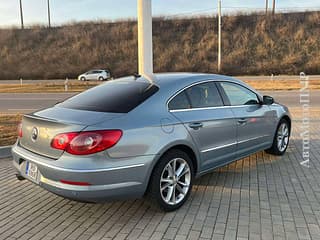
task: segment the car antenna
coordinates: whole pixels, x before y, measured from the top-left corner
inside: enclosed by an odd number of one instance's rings
[[[137,73],[134,73],[133,75],[135,78],[135,80],[141,77],[141,75]]]
[[[151,75],[143,75],[143,76],[150,84],[154,84],[154,77],[153,75],[149,76]],[[134,73],[133,75],[135,79],[136,81],[137,79],[142,77],[142,75],[137,73]]]

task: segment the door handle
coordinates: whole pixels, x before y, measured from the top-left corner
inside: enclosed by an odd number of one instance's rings
[[[241,124],[245,124],[247,121],[247,119],[243,118],[242,118],[238,120],[238,123]]]
[[[203,124],[198,122],[194,122],[196,123],[191,123],[190,122],[189,127],[193,129],[198,130],[198,129],[203,127]]]

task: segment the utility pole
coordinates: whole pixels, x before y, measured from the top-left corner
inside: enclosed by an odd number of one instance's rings
[[[48,25],[50,29],[51,27],[51,23],[50,8],[50,0],[47,0],[48,15]]]
[[[275,4],[276,6],[275,0],[273,0],[272,14],[273,16],[275,13]]]
[[[221,72],[221,0],[218,0],[218,72]]]
[[[152,5],[151,0],[137,0],[138,8],[138,60],[139,74],[147,77],[152,80],[153,70],[153,53],[152,30]]]
[[[265,15],[269,14],[268,13],[268,0],[266,0],[265,11]]]
[[[23,12],[22,4],[22,0],[20,0],[20,10],[21,24],[21,29],[24,29]]]

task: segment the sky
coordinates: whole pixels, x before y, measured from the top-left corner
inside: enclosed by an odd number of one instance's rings
[[[76,21],[106,20],[131,19],[136,18],[137,6],[136,0],[49,0],[51,7],[51,19],[52,25],[59,25]],[[217,7],[217,0],[153,0],[153,16],[167,16],[171,17],[180,16],[191,16],[203,14],[212,14],[216,13]],[[22,0],[24,15],[24,19],[25,25],[30,25],[39,24],[43,25],[47,24],[47,0]],[[0,0],[0,27],[13,26],[20,26],[19,0]],[[265,7],[265,0],[248,0],[244,1],[226,0],[222,0],[222,9],[223,13],[233,13],[239,11],[248,12],[258,10],[262,11]],[[315,10],[320,10],[320,0],[306,0],[302,1],[286,0],[276,0],[276,4],[278,11],[292,11]],[[272,0],[269,0],[269,5],[271,8]]]

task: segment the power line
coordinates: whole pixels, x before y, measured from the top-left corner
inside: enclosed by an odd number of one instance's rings
[[[168,19],[173,18],[186,16],[190,15],[191,16],[195,15],[197,16],[206,15],[201,13],[208,13],[208,15],[213,15],[217,14],[218,10],[218,8],[209,8],[207,9],[198,10],[194,11],[190,11],[181,13],[165,15],[164,18]],[[240,6],[238,7],[226,6],[222,6],[221,9],[224,10],[228,10],[237,9],[239,13],[240,12],[244,10],[247,10],[251,12],[261,12],[265,11],[265,8],[259,7],[261,8]],[[318,7],[312,7],[312,9],[309,9],[305,7],[297,7],[281,8],[277,8],[278,12],[284,12],[282,13],[298,10],[303,10],[307,11],[310,10],[314,11],[318,11],[320,10],[320,6]],[[224,11],[227,12],[228,14],[228,11]]]

